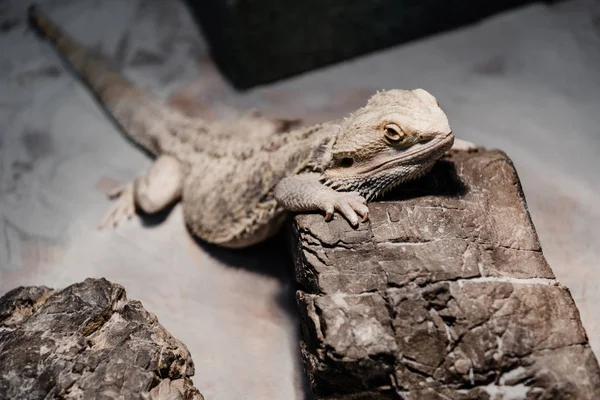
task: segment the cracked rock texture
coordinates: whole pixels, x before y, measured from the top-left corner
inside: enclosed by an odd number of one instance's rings
[[[59,291],[43,287],[20,287],[9,292],[0,298],[0,399],[110,399],[114,398],[163,400],[170,399],[202,400],[203,397],[193,385],[190,378],[194,373],[194,367],[190,354],[185,345],[168,333],[160,324],[155,316],[144,309],[140,301],[128,300],[123,287],[103,279],[88,279]]]
[[[296,293],[302,318],[302,355],[315,397],[326,399],[600,399],[600,371],[569,290],[557,282],[543,255],[527,207],[517,174],[511,162],[503,152],[479,149],[471,152],[453,151],[423,179],[395,191],[384,201],[370,204],[370,220],[354,231],[341,217],[327,224],[320,215],[297,215],[292,225],[296,277],[301,289]]]

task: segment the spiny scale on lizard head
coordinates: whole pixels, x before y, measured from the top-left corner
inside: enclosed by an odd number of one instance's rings
[[[332,150],[332,160],[323,175],[323,182],[327,185],[339,190],[357,190],[369,200],[381,195],[398,184],[420,177],[430,169],[436,161],[452,146],[454,138],[446,116],[435,97],[423,89],[413,90],[394,90],[379,92],[372,97],[365,106],[349,116],[342,123]]]

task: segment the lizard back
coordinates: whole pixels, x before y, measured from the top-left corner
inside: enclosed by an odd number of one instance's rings
[[[285,177],[302,173],[319,172],[327,149],[334,139],[339,127],[333,124],[325,124],[300,129],[286,133],[278,133],[248,141],[241,131],[239,136],[225,139],[196,137],[197,150],[188,150],[188,154],[181,151],[178,156],[186,158],[187,170],[182,196],[184,218],[190,230],[197,236],[207,241],[229,247],[243,247],[263,240],[277,231],[283,221],[284,209],[278,205],[273,195],[274,186]]]

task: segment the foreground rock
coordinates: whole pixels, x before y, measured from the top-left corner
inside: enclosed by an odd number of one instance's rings
[[[568,290],[557,282],[542,253],[514,167],[503,152],[478,150],[474,152],[454,152],[438,164],[429,176],[389,196],[394,200],[370,204],[370,221],[355,231],[341,218],[327,224],[320,215],[298,215],[293,224],[296,273],[301,289],[296,296],[303,319],[301,345],[305,367],[317,399],[600,399],[600,371],[596,357],[591,350],[576,307]]]
[[[103,279],[88,279],[58,292],[45,287],[22,287],[11,291],[0,298],[0,399],[101,399],[123,398],[128,399],[179,399],[202,400],[202,396],[193,385],[190,378],[194,373],[194,366],[189,352],[183,343],[171,336],[159,323],[155,316],[145,310],[139,301],[127,300],[124,288]]]

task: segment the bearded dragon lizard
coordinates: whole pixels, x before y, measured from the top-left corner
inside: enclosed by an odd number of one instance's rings
[[[45,37],[70,64],[127,135],[157,158],[150,170],[110,193],[116,201],[101,222],[100,228],[117,224],[122,218],[130,218],[138,208],[148,213],[155,213],[177,201],[181,201],[185,223],[192,234],[207,242],[231,248],[250,246],[269,237],[278,231],[287,212],[324,212],[326,220],[330,220],[336,212],[343,215],[354,228],[369,217],[367,202],[381,196],[390,189],[424,174],[451,148],[455,139],[446,116],[435,97],[423,89],[385,91],[374,94],[365,105],[342,120],[289,130],[265,126],[255,129],[253,118],[216,122],[187,117],[139,89],[101,59],[88,53],[33,6],[29,11],[30,23]]]

